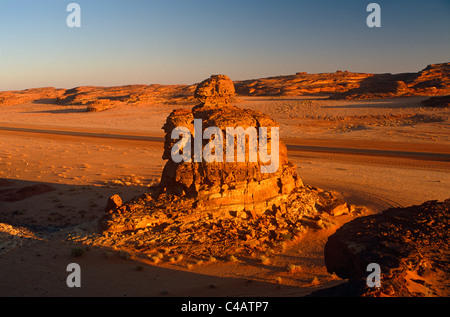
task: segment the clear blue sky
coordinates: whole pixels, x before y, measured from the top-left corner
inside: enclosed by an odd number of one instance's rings
[[[7,90],[49,86],[67,88],[83,85],[108,86],[130,84],[194,84],[213,74],[222,73],[236,80],[291,74],[302,71],[316,73],[343,70],[378,73],[416,72],[430,64],[450,61],[450,0],[407,1],[391,0],[329,0],[225,0],[0,0],[0,90]],[[66,6],[74,1],[81,6],[81,28],[68,29]],[[371,1],[381,5],[381,28],[368,28],[366,7]]]

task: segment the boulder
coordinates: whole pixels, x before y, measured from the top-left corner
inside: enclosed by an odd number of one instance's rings
[[[194,93],[194,97],[198,100],[205,105],[213,105],[224,104],[228,103],[235,92],[234,85],[230,78],[225,75],[214,75],[209,78],[205,80],[198,84],[196,89]]]
[[[335,216],[339,216],[344,214],[348,214],[349,212],[350,211],[347,203],[341,199],[339,199],[337,200],[331,204],[325,207],[325,211],[329,213],[330,215]]]
[[[122,204],[122,200],[120,196],[116,194],[112,196],[108,199],[105,209],[103,210],[108,213],[116,211]]]
[[[333,292],[329,290],[327,294],[333,294],[349,295],[349,291],[355,296],[450,296],[449,243],[450,198],[443,202],[432,201],[416,206],[389,209],[379,214],[360,217],[345,224],[329,237],[326,243],[324,253],[325,263],[329,273],[333,273],[344,279],[349,279],[348,283],[342,285]],[[377,263],[381,269],[381,288],[369,288],[366,284],[366,279],[370,273],[366,267],[371,263]]]

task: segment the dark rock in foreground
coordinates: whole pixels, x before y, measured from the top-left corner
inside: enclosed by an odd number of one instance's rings
[[[324,249],[325,262],[329,273],[334,273],[344,279],[349,279],[349,282],[334,288],[317,292],[312,295],[317,296],[446,296],[450,295],[449,250],[448,246],[450,210],[450,198],[443,202],[430,201],[418,206],[389,209],[380,214],[362,217],[356,219],[344,225],[329,237]],[[372,273],[366,271],[369,263],[376,263],[380,265],[381,271],[381,288],[370,288],[366,286],[366,279]]]

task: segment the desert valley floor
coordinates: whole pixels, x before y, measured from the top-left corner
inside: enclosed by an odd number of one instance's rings
[[[319,231],[312,230],[301,239],[287,244],[283,253],[273,254],[267,264],[250,258],[231,261],[202,262],[187,258],[173,263],[166,261],[155,263],[145,259],[127,258],[98,247],[90,247],[82,257],[73,259],[70,251],[78,244],[70,241],[85,226],[89,226],[103,215],[107,198],[118,193],[124,201],[145,192],[147,187],[158,182],[165,162],[162,158],[164,133],[161,128],[170,112],[176,108],[193,107],[189,105],[125,105],[102,112],[86,113],[86,106],[64,106],[46,102],[2,106],[0,114],[0,266],[0,296],[276,296],[300,296],[341,283],[341,279],[327,273],[323,259],[323,248],[327,239],[339,226]],[[409,206],[431,200],[446,200],[450,191],[450,129],[448,108],[425,108],[419,103],[427,97],[411,97],[370,100],[331,100],[319,97],[239,97],[236,106],[263,111],[280,123],[281,137],[287,146],[290,160],[297,165],[298,173],[305,184],[335,192],[350,204],[367,207],[369,213],[379,212],[390,207]],[[66,284],[66,266],[74,261],[82,267],[82,288],[69,289]],[[37,184],[39,193],[23,191],[14,199],[4,199],[3,191]],[[351,215],[338,218],[340,224],[351,220]],[[294,265],[299,269],[289,270]]]

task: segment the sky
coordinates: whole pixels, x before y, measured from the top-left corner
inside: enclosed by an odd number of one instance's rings
[[[214,74],[227,74],[233,81],[291,74],[298,72],[319,73],[340,70],[374,73],[387,73],[416,72],[433,63],[450,62],[450,0],[407,1],[393,0],[329,0],[112,0],[0,0],[0,90],[17,90],[40,87],[69,88],[88,85],[109,86],[132,84],[195,84]],[[81,7],[81,28],[68,28],[66,21],[68,16],[67,7],[73,1]],[[367,23],[367,4],[377,2],[381,9],[381,27],[368,28]]]

